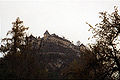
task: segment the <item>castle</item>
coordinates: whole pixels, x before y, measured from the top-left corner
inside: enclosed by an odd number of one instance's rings
[[[38,48],[42,43],[40,42],[44,41],[48,42],[52,42],[58,45],[60,45],[67,48],[71,48],[79,51],[81,47],[81,49],[85,48],[85,47],[82,43],[80,47],[79,45],[79,47],[75,45],[71,42],[63,37],[64,38],[57,36],[59,35],[54,34],[50,34],[47,29],[46,32],[45,32],[43,37],[42,38],[38,37],[39,38],[32,36],[34,35],[30,35],[29,37],[29,41],[33,44],[31,45],[35,47],[33,48]]]
[[[46,30],[46,32],[44,34],[44,40],[46,40],[57,43],[62,45],[63,43],[63,45],[68,47],[69,46],[73,47],[72,46],[73,44],[68,40],[63,37],[64,38],[62,38],[55,34],[49,34],[48,30]]]

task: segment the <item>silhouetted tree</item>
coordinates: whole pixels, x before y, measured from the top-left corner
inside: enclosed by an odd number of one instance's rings
[[[9,34],[13,36],[10,38],[5,38],[1,40],[4,42],[1,46],[0,51],[1,52],[5,55],[8,54],[15,54],[20,53],[21,50],[20,49],[21,45],[25,45],[25,37],[24,37],[26,33],[25,30],[29,29],[25,27],[24,27],[22,23],[24,22],[22,21],[20,21],[19,17],[18,17],[15,22],[11,23],[13,24],[12,30],[8,31],[7,35],[9,35]]]
[[[107,80],[120,79],[120,46],[119,48],[120,43],[119,39],[120,35],[119,36],[120,32],[120,15],[119,15],[117,7],[114,7],[114,12],[111,14],[106,13],[108,12],[100,12],[101,16],[99,17],[102,19],[101,22],[95,25],[96,26],[95,28],[89,24],[87,23],[90,27],[94,35],[93,34],[93,38],[97,39],[95,44],[91,44],[91,48],[92,52],[93,53],[95,54],[97,59],[97,64],[98,62],[99,66],[100,67],[96,68],[96,76],[97,80],[101,80],[102,79]]]
[[[7,35],[10,34],[12,35],[11,38],[5,38],[2,40],[4,43],[3,42],[0,48],[0,53],[1,51],[4,55],[3,58],[0,58],[0,79],[40,79],[47,78],[47,72],[44,67],[45,67],[43,63],[40,63],[38,58],[36,54],[32,51],[31,47],[31,43],[28,41],[28,37],[27,36],[25,37],[26,32],[24,31],[28,29],[29,28],[25,28],[22,23],[24,22],[19,20],[21,19],[17,18],[15,22],[13,22],[13,26],[12,30],[7,33]]]

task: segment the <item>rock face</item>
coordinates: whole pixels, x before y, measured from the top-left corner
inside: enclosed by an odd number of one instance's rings
[[[33,36],[32,35],[28,37],[28,39],[32,46],[32,51],[37,55],[36,57],[39,61],[39,62],[44,64],[46,69],[49,73],[54,73],[50,76],[55,77],[61,77],[60,74],[61,69],[65,68],[65,66],[69,66],[69,62],[70,63],[75,59],[79,59],[82,54],[81,50],[80,52],[80,47],[77,46],[73,44],[69,41],[64,38],[62,38],[54,34],[50,35],[48,31],[47,30],[44,34],[44,37],[42,38],[39,37],[37,38]]]

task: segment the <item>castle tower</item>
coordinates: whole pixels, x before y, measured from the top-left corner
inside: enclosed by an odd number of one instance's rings
[[[49,38],[47,37],[51,35],[49,33],[47,29],[46,32],[44,34],[44,38],[47,38],[45,39]]]

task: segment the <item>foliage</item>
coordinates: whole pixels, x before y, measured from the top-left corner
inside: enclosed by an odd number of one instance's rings
[[[119,48],[120,43],[119,39],[120,35],[119,37],[120,29],[120,15],[119,15],[117,7],[114,7],[114,12],[111,14],[106,13],[108,12],[100,12],[100,17],[102,20],[101,22],[95,25],[96,26],[95,28],[89,24],[88,24],[90,27],[94,35],[93,34],[93,38],[97,39],[96,40],[96,44],[92,44],[90,45],[92,52],[93,53],[95,54],[97,59],[97,63],[99,63],[99,68],[96,68],[97,72],[96,76],[97,76],[99,80],[103,79],[108,80],[108,79],[111,80],[116,79],[120,79],[120,46]]]
[[[17,18],[16,21],[17,22],[13,22],[13,26],[12,30],[7,33],[7,35],[10,34],[13,36],[10,38],[5,38],[2,40],[4,43],[3,42],[0,48],[0,53],[1,51],[4,55],[4,57],[2,58],[0,58],[0,79],[40,79],[47,78],[47,72],[45,68],[43,63],[39,63],[39,61],[36,54],[35,55],[33,51],[32,51],[30,42],[27,39],[27,37],[25,37],[26,32],[24,31],[28,29],[29,28],[25,28],[22,24],[24,22],[19,20],[21,19]]]
[[[91,51],[86,49],[85,51],[81,52],[83,54],[80,54],[80,58],[78,59],[74,59],[74,61],[70,62],[72,63],[68,65],[70,66],[66,66],[61,72],[64,77],[62,78],[67,79],[86,79],[84,80],[88,79],[86,80],[91,80],[95,78],[95,69],[94,68],[96,64],[96,60],[95,56],[91,53]]]
[[[12,35],[12,38],[5,38],[1,40],[4,42],[1,46],[0,51],[1,52],[5,55],[8,54],[13,54],[20,53],[20,49],[21,45],[25,45],[25,40],[24,42],[25,37],[24,37],[26,33],[25,30],[29,29],[27,28],[25,28],[22,23],[24,22],[22,21],[20,21],[19,17],[18,17],[15,22],[11,23],[13,24],[12,30],[8,31],[7,35],[10,35],[8,34]]]
[[[0,48],[0,52],[4,53],[4,57],[0,59],[0,78],[3,79],[54,79],[77,79],[98,80],[116,80],[120,79],[120,49],[119,44],[120,46],[120,39],[119,41],[120,35],[119,36],[120,30],[120,16],[117,7],[114,7],[115,11],[111,14],[109,14],[106,12],[100,12],[100,18],[102,19],[100,23],[96,24],[95,27],[94,27],[87,23],[90,26],[90,30],[92,30],[94,40],[95,39],[96,39],[96,43],[90,45],[90,49],[89,49],[84,46],[84,49],[81,50],[81,45],[80,41],[77,42],[77,46],[75,47],[80,47],[76,49],[80,48],[80,52],[76,52],[77,50],[61,46],[57,44],[48,42],[45,42],[43,38],[41,39],[40,44],[36,46],[36,45],[38,41],[35,38],[36,42],[31,43],[28,36],[25,37],[26,33],[25,30],[29,29],[25,27],[24,27],[22,23],[24,22],[19,19],[18,17],[14,23],[13,21],[13,27],[11,31],[8,31],[7,35],[12,35],[11,38],[5,38],[2,40],[3,42]],[[48,54],[43,54],[45,53],[50,53]],[[59,65],[63,65],[59,67]],[[67,54],[62,54],[65,53]]]

